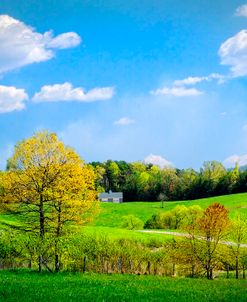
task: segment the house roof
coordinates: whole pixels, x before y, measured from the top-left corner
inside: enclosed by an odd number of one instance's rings
[[[109,193],[101,193],[99,194],[99,198],[123,198],[123,193],[121,192],[111,192]]]

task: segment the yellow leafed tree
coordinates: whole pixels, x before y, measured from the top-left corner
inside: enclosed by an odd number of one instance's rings
[[[31,232],[39,236],[42,241],[47,233],[54,239],[55,263],[55,270],[59,271],[59,260],[57,248],[58,239],[64,234],[67,226],[71,226],[73,223],[80,224],[86,221],[97,207],[95,184],[95,175],[92,168],[83,162],[73,149],[64,145],[55,134],[44,131],[37,133],[33,136],[17,144],[15,148],[13,156],[9,159],[7,171],[0,176],[3,188],[2,193],[2,204],[4,209],[19,216],[19,224],[17,227],[27,232]],[[42,264],[46,264],[42,254],[39,256],[39,271],[41,269]]]

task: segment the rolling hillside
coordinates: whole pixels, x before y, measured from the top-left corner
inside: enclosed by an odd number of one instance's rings
[[[224,205],[229,211],[230,217],[234,217],[238,213],[242,213],[247,215],[247,193],[243,193],[239,194],[235,194],[202,199],[189,201],[164,202],[164,208],[161,208],[161,202],[131,202],[118,204],[108,203],[101,203],[101,210],[98,216],[94,220],[91,224],[91,226],[97,226],[112,227],[116,228],[121,226],[122,218],[124,216],[132,214],[140,219],[145,222],[149,218],[154,214],[161,211],[166,211],[170,210],[178,205],[183,205],[188,206],[195,205],[199,205],[203,208],[205,208],[214,202],[218,202]]]
[[[144,222],[154,214],[160,212],[170,210],[178,205],[183,205],[188,206],[195,205],[199,205],[203,208],[205,208],[214,202],[218,202],[226,206],[229,211],[230,217],[234,217],[238,213],[242,213],[247,215],[247,193],[243,193],[239,194],[229,195],[202,199],[189,201],[164,202],[164,208],[161,208],[161,202],[128,202],[119,204],[107,203],[100,203],[100,211],[93,221],[86,226],[82,228],[82,232],[98,235],[102,235],[109,236],[113,238],[133,238],[143,240],[148,240],[152,239],[157,240],[164,240],[164,238],[171,238],[171,235],[150,234],[138,233],[138,232],[121,228],[123,217],[131,214],[139,218]],[[10,222],[12,224],[18,224],[18,222],[14,216],[4,215],[0,215],[0,223]],[[3,223],[1,227],[4,227]]]

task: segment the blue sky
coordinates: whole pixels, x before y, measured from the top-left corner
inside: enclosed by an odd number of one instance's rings
[[[54,130],[66,144],[70,145],[87,161],[103,161],[108,159],[132,161],[144,160],[165,165],[170,163],[179,168],[199,168],[205,160],[219,160],[229,167],[238,161],[241,166],[247,163],[247,3],[240,1],[199,1],[157,0],[129,1],[119,0],[91,1],[71,0],[13,1],[0,0],[0,167],[4,168],[16,142],[31,135],[36,131],[43,129]]]

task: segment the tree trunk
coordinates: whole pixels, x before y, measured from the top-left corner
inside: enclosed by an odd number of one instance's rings
[[[151,265],[150,261],[148,261],[147,270],[147,271],[150,276],[151,272]]]
[[[237,256],[236,258],[236,263],[235,276],[237,280],[239,277],[239,260]]]
[[[228,264],[226,270],[227,268],[227,279],[229,279],[229,266]]]
[[[43,240],[45,232],[45,221],[44,210],[43,197],[41,193],[40,197],[39,212],[39,216],[40,232],[40,236],[41,240]],[[39,272],[43,271],[42,270],[43,255],[41,253],[39,256],[39,262],[38,264],[39,268]]]
[[[55,272],[59,272],[60,267],[59,260],[59,255],[57,254],[55,254]]]
[[[176,275],[176,266],[174,262],[172,265],[172,276],[175,277]]]
[[[210,277],[210,268],[209,264],[206,265],[207,278],[209,281]]]
[[[40,269],[38,269],[40,273],[42,270],[42,255],[39,255],[38,262],[38,268]]]
[[[119,257],[118,263],[119,273],[120,271],[123,275],[123,266],[122,259],[123,258]]]
[[[213,277],[213,270],[211,266],[210,268],[210,278],[212,281]]]
[[[40,231],[40,237],[43,239],[45,232],[45,221],[44,210],[43,197],[44,196],[40,195],[39,213]]]
[[[87,272],[86,271],[86,264],[87,260],[86,256],[84,256],[83,261],[83,273]]]
[[[154,264],[154,275],[157,275],[158,267],[157,269],[157,264]]]
[[[55,245],[55,272],[59,272],[60,266],[59,260],[58,247],[58,241],[60,237],[61,231],[61,210],[60,206],[58,207],[57,222],[56,232]]]
[[[242,268],[243,272],[243,279],[245,279],[246,278],[245,273],[245,267],[244,263]]]

